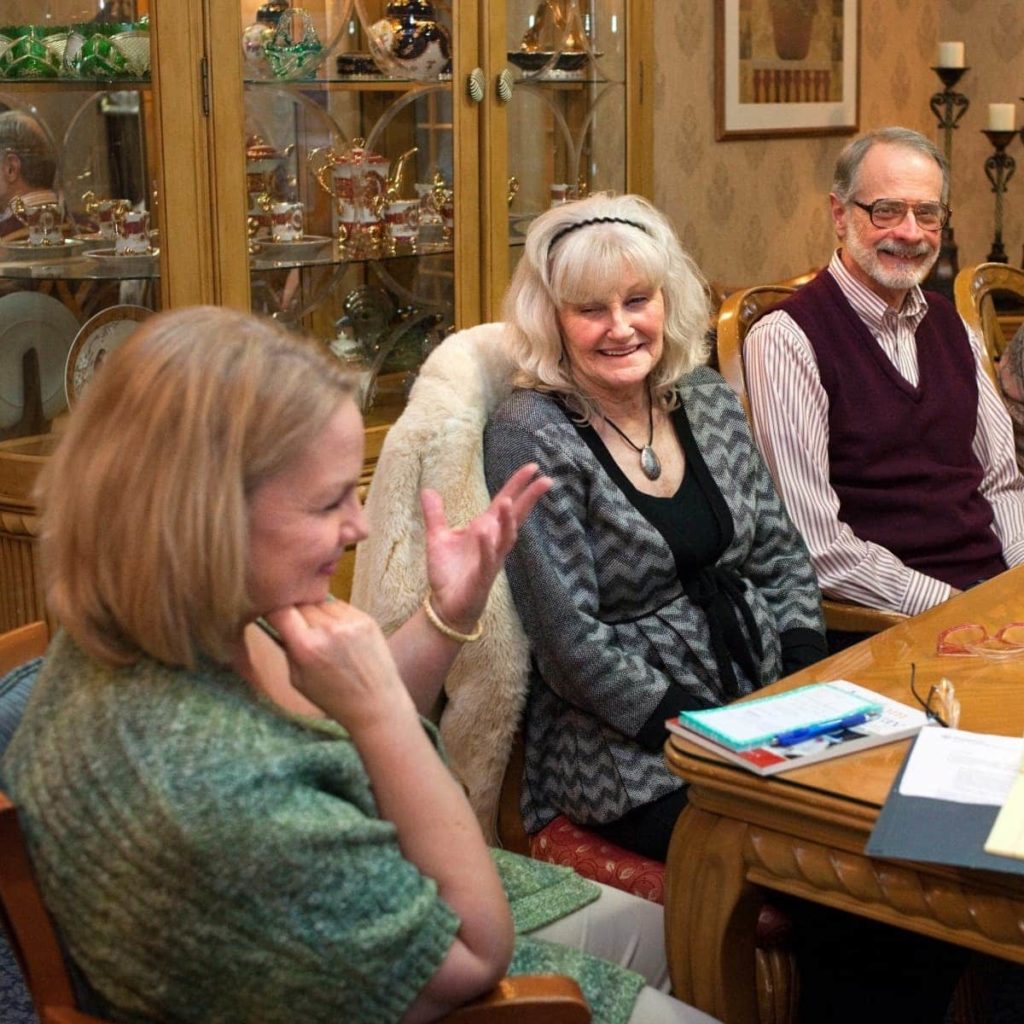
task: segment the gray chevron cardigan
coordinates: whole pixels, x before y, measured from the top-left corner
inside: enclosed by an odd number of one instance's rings
[[[718,675],[705,613],[687,597],[668,544],[607,474],[554,398],[536,392],[518,389],[495,412],[485,432],[485,470],[493,493],[519,465],[533,460],[557,482],[527,520],[506,566],[515,602],[531,645],[531,678],[525,726],[526,760],[522,809],[527,830],[536,831],[561,812],[580,824],[608,822],[679,787],[680,781],[668,771],[663,760],[664,719],[685,707],[720,705],[727,699]],[[721,496],[710,496],[728,535],[730,517],[733,536],[717,566],[740,577],[743,596],[759,635],[758,679],[750,679],[736,668],[742,693],[780,677],[785,643],[811,640],[818,645],[823,628],[819,593],[805,547],[778,498],[734,393],[716,372],[701,366],[680,382],[680,397],[700,454]]]

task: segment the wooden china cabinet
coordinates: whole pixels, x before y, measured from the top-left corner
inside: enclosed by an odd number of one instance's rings
[[[31,483],[59,431],[64,404],[53,379],[60,356],[98,342],[97,313],[120,325],[130,305],[155,309],[208,301],[253,310],[319,338],[364,379],[368,480],[388,426],[397,417],[421,360],[451,330],[493,318],[531,219],[561,197],[601,189],[651,193],[652,79],[652,0],[419,0],[388,4],[380,0],[15,0],[2,6],[13,24],[71,25],[122,16],[135,24],[147,16],[152,72],[140,78],[0,78],[0,104],[32,109],[46,124],[62,155],[58,176],[69,239],[95,236],[94,209],[83,196],[125,199],[149,212],[157,253],[130,265],[76,251],[61,259],[0,249],[0,304],[8,293],[43,295],[74,317],[49,328],[47,356],[18,379],[0,452],[0,631],[41,616]],[[303,237],[273,236],[273,220],[293,215],[298,203]],[[46,402],[28,395],[40,374]]]

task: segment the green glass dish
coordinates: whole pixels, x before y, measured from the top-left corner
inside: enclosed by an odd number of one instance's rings
[[[137,23],[90,23],[71,26],[61,70],[62,77],[84,79],[144,78],[149,76],[150,60],[148,22]]]
[[[59,76],[69,33],[69,26],[47,26],[24,25],[0,27],[0,77],[8,79],[54,78]]]

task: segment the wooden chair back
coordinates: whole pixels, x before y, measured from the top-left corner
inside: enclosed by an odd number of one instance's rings
[[[1024,270],[1001,263],[989,262],[965,268],[958,273],[954,283],[954,296],[958,312],[968,325],[984,341],[984,348],[989,360],[989,372],[994,376],[994,366],[1010,339],[1006,338],[999,322],[994,299],[995,294],[1004,293],[1013,296],[1024,305]]]
[[[9,799],[0,791],[0,920],[25,979],[41,1024],[106,1024],[80,1012],[76,1009],[72,987],[57,937],[38,890],[15,810]],[[50,636],[45,622],[33,622],[0,635],[0,675],[44,653]]]
[[[722,303],[719,314],[717,330],[717,355],[719,371],[738,396],[749,421],[752,421],[742,356],[742,347],[748,330],[764,313],[796,291],[795,287],[783,285],[761,285],[734,292]]]
[[[525,744],[521,730],[517,730],[503,778],[498,805],[496,830],[498,840],[502,848],[524,856],[530,856],[529,838],[523,824],[520,804],[525,758]]]
[[[37,621],[18,627],[0,635],[0,676],[21,664],[44,653],[49,639],[48,627],[45,622]]]
[[[522,975],[504,978],[490,994],[445,1016],[439,1024],[548,1024],[591,1024],[591,1011],[574,979],[558,975]]]
[[[791,284],[769,284],[750,288],[734,293],[723,302],[718,318],[717,345],[719,371],[737,394],[749,421],[753,423],[746,384],[742,353],[744,341],[749,330],[761,316],[797,289]],[[826,598],[821,602],[828,629],[846,632],[873,633],[880,632],[904,620],[906,616],[896,612]]]
[[[59,942],[39,892],[14,806],[4,793],[0,793],[0,860],[4,864],[0,876],[0,905],[4,927],[26,982],[41,1024],[59,1021],[81,1024],[106,1024],[97,1018],[80,1013],[76,1008],[72,987]]]

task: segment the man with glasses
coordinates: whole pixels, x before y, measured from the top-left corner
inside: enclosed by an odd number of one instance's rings
[[[938,149],[924,135],[902,128],[884,128],[855,139],[840,155],[829,200],[839,246],[826,270],[752,327],[745,343],[744,359],[755,432],[788,510],[807,542],[822,591],[828,596],[914,615],[1024,559],[1024,483],[1016,466],[1011,422],[983,365],[979,338],[972,337],[950,301],[919,288],[939,254],[941,229],[948,220],[948,170]],[[844,646],[843,638],[831,637],[834,647]]]

